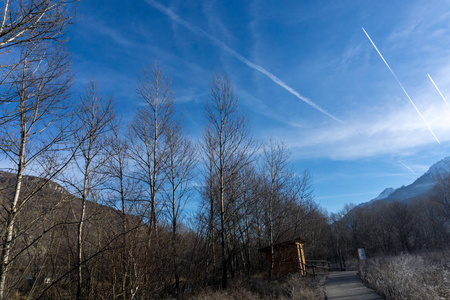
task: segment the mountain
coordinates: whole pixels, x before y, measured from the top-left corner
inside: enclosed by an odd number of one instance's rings
[[[383,201],[390,202],[396,200],[400,201],[409,202],[417,198],[427,196],[432,190],[433,186],[437,183],[438,179],[450,175],[450,157],[447,157],[432,165],[429,170],[413,182],[412,184],[395,189],[391,188],[387,188],[378,196],[370,201],[369,203],[382,200]]]
[[[387,188],[382,192],[375,198],[370,201],[370,202],[383,199],[387,198],[387,197],[397,190],[398,189],[395,189],[391,187],[389,188]]]

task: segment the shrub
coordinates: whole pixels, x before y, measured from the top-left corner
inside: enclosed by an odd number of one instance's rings
[[[387,299],[418,299],[422,300],[427,299],[433,300],[442,299],[450,299],[450,264],[443,254],[439,258],[435,255],[403,255],[392,257],[381,257],[368,260],[362,268],[363,276],[364,281]]]

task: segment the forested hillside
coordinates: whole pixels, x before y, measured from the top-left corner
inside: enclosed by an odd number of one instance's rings
[[[447,167],[448,157],[432,165],[428,171],[408,186],[395,189],[387,189],[380,194],[380,196],[368,202],[357,205],[348,204],[341,212],[331,215],[332,227],[337,241],[343,246],[336,248],[338,252],[347,255],[351,254],[355,248],[364,247],[372,255],[396,255],[402,253],[440,251],[448,249],[450,242],[450,203],[449,198],[450,184],[450,171]]]

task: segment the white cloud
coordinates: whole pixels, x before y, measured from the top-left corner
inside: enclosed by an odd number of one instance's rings
[[[393,154],[400,155],[415,152],[428,146],[438,146],[426,127],[411,106],[406,103],[399,106],[393,106],[370,110],[365,112],[353,112],[346,124],[330,124],[317,128],[306,130],[293,129],[283,136],[295,155],[303,158],[312,157],[322,157],[345,160]],[[423,110],[442,142],[450,142],[450,115],[443,105],[438,103]]]
[[[415,10],[411,11],[398,28],[391,28],[390,33],[386,31],[386,38],[378,37],[384,45],[392,44],[387,50],[398,75],[416,105],[442,144],[437,144],[427,127],[418,115],[398,86],[394,86],[395,80],[385,73],[375,74],[376,70],[372,64],[358,70],[358,74],[362,77],[370,73],[372,82],[355,81],[355,94],[351,90],[346,94],[360,97],[357,108],[349,108],[347,116],[342,118],[346,124],[323,124],[308,130],[293,128],[280,133],[291,148],[293,153],[300,158],[327,158],[341,160],[348,160],[377,157],[384,155],[390,155],[404,157],[424,151],[443,151],[450,143],[450,110],[428,78],[426,73],[431,73],[443,96],[450,99],[450,56],[448,39],[442,39],[443,32],[439,27],[450,22],[450,14],[444,13],[432,17],[437,7],[427,9],[427,19],[416,20]],[[353,48],[342,54],[342,63],[350,63],[348,57],[363,55],[356,47],[360,43],[354,42]],[[371,88],[376,85],[378,89],[364,95],[357,92],[364,86]],[[407,163],[416,173],[421,171]],[[449,33],[447,28],[444,33]]]

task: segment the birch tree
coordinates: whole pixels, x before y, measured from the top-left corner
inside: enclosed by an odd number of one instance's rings
[[[77,269],[77,299],[81,299],[82,295],[83,279],[83,262],[86,255],[84,252],[84,229],[86,224],[87,214],[86,207],[88,200],[93,201],[97,191],[104,183],[105,177],[99,170],[105,165],[108,160],[108,156],[105,152],[107,136],[111,129],[112,122],[114,115],[112,99],[104,99],[99,93],[97,85],[94,81],[90,80],[85,87],[85,93],[80,99],[77,116],[82,127],[76,133],[76,142],[80,144],[75,161],[75,172],[82,175],[73,183],[76,193],[81,197],[81,206],[79,219],[77,227],[77,255],[76,259]]]
[[[165,178],[164,171],[168,148],[167,133],[173,120],[174,110],[170,80],[165,76],[163,70],[154,62],[151,72],[144,70],[138,80],[136,90],[139,100],[141,100],[141,104],[134,117],[130,127],[130,136],[132,146],[130,150],[136,167],[136,176],[143,184],[146,188],[148,198],[150,213],[148,220],[150,229],[155,231],[157,227],[157,215],[158,197],[161,197],[162,188],[165,182]]]
[[[178,298],[180,291],[180,282],[179,257],[177,241],[178,241],[178,227],[181,220],[183,210],[186,204],[193,195],[194,188],[193,181],[195,175],[194,170],[196,163],[197,156],[195,148],[187,137],[182,131],[182,128],[179,122],[174,122],[168,131],[167,142],[168,142],[165,172],[167,183],[165,202],[165,210],[169,221],[171,225],[172,237],[172,254],[173,270],[175,282],[175,291]]]
[[[120,281],[120,294],[123,299],[133,299],[134,295],[139,288],[133,275],[133,270],[136,266],[133,244],[130,240],[132,232],[141,225],[138,219],[131,217],[136,211],[136,206],[140,193],[140,188],[135,179],[132,178],[130,151],[130,146],[129,141],[121,135],[119,124],[112,128],[112,132],[107,145],[108,160],[104,170],[105,175],[109,178],[106,186],[109,191],[108,195],[109,199],[108,204],[116,208],[118,213],[120,213],[121,231],[114,233],[121,236],[121,242],[118,249],[121,269],[115,277]]]
[[[269,279],[272,279],[273,275],[273,270],[275,259],[274,251],[275,233],[275,223],[282,218],[282,201],[283,195],[286,191],[288,178],[291,176],[289,166],[290,153],[284,144],[275,142],[271,139],[263,148],[261,172],[263,175],[263,188],[261,196],[264,200],[266,207],[266,219],[268,239],[270,247],[270,254]]]
[[[2,229],[3,240],[1,245],[0,292],[0,299],[7,299],[7,281],[11,263],[11,253],[16,238],[22,234],[16,227],[17,218],[33,197],[38,192],[61,172],[71,158],[70,151],[63,151],[70,134],[67,124],[70,123],[70,110],[67,105],[68,91],[71,81],[68,65],[68,56],[63,47],[56,46],[52,49],[45,44],[35,45],[25,44],[20,52],[21,62],[8,79],[3,85],[4,97],[1,102],[0,150],[16,177],[15,188],[12,198],[8,200],[9,206],[7,210],[6,224]],[[42,179],[34,188],[23,194],[23,179],[26,174],[33,174],[38,176]]]
[[[42,43],[51,43],[60,41],[66,32],[74,16],[76,4],[79,0],[7,0],[3,1],[3,6],[0,11],[0,56],[1,54],[0,84],[4,84],[9,77],[23,62],[29,55],[33,53],[33,48],[39,48]],[[26,56],[22,55],[18,56],[20,49],[25,43],[29,49]]]
[[[206,160],[210,162],[206,167],[211,167],[211,172],[217,179],[217,199],[215,199],[219,210],[220,226],[219,230],[221,243],[222,265],[222,288],[226,288],[228,280],[228,246],[226,237],[227,233],[226,223],[227,219],[227,188],[228,184],[238,172],[240,168],[249,163],[255,150],[255,145],[250,134],[250,129],[247,118],[240,113],[237,106],[238,100],[234,93],[233,87],[227,75],[218,72],[212,75],[212,82],[210,86],[210,98],[205,107],[207,124],[204,132],[203,141],[203,147]]]
[[[0,49],[10,48],[25,43],[33,43],[40,42],[44,40],[55,40],[60,39],[65,32],[73,17],[75,7],[72,5],[79,1],[76,0],[5,0],[1,15],[0,38]]]

